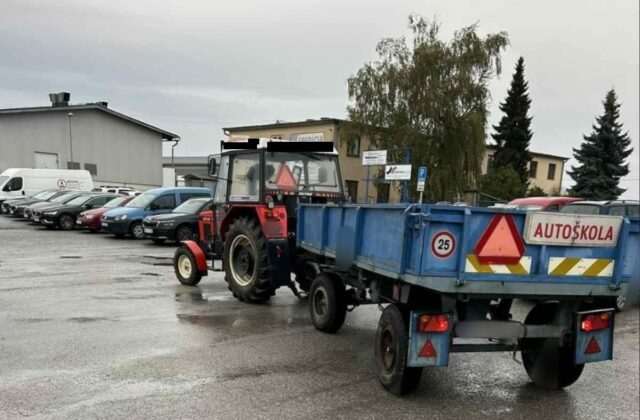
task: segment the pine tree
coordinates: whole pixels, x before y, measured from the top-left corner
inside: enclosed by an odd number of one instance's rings
[[[579,166],[572,166],[568,173],[576,183],[570,191],[572,195],[581,197],[590,200],[610,200],[615,199],[626,190],[618,187],[620,178],[629,173],[629,164],[624,162],[634,150],[630,147],[631,141],[627,131],[623,132],[622,124],[618,122],[620,106],[615,92],[612,88],[607,94],[603,103],[604,107],[604,115],[597,117],[591,135],[583,136],[584,140],[579,149],[573,149],[574,157],[578,162]]]
[[[498,168],[508,166],[515,170],[526,189],[528,182],[528,169],[531,158],[528,149],[532,134],[530,129],[531,119],[528,115],[531,101],[528,95],[528,84],[524,78],[524,60],[521,56],[517,62],[509,90],[505,101],[500,104],[500,110],[505,114],[498,125],[493,127],[495,133],[491,135],[497,144],[497,149],[493,158],[493,167]]]

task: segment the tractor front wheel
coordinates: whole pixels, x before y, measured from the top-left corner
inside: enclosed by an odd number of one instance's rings
[[[256,220],[250,218],[242,217],[235,220],[230,227],[225,240],[224,259],[225,276],[229,288],[239,300],[249,302],[260,302],[268,300],[274,293],[274,289],[271,285],[268,275],[268,267],[266,241]]]
[[[181,284],[190,286],[194,286],[198,284],[202,277],[202,273],[198,271],[197,264],[195,257],[189,248],[185,246],[180,246],[175,252],[173,261],[174,269],[176,275]]]

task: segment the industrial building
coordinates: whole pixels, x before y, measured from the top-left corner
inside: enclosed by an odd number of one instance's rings
[[[179,136],[108,108],[108,102],[101,102],[73,105],[69,104],[70,94],[64,93],[50,95],[51,106],[4,109],[0,109],[0,172],[10,167],[87,169],[91,174],[95,185],[125,185],[141,189],[146,189],[162,185],[162,141],[179,141]]]
[[[215,178],[208,176],[208,156],[177,156],[173,157],[163,157],[163,169],[174,169],[173,177],[175,177],[175,181],[173,185],[177,186],[194,187],[202,187],[214,189],[216,183]]]
[[[323,118],[294,122],[277,122],[273,124],[233,127],[224,128],[224,133],[231,138],[259,137],[297,141],[304,140],[333,141],[338,152],[342,178],[344,183],[344,190],[353,202],[398,202],[400,198],[400,192],[398,188],[393,188],[399,184],[386,182],[382,179],[369,182],[368,193],[366,187],[367,167],[362,165],[362,151],[371,150],[370,141],[366,136],[358,137],[349,145],[345,142],[340,142],[340,129],[347,121],[334,118]],[[537,186],[541,188],[548,194],[559,194],[561,190],[562,176],[567,158],[543,153],[531,152],[532,158],[530,170],[530,187]],[[486,173],[489,167],[491,158],[496,149],[492,146],[487,146],[481,172]],[[376,178],[378,174],[374,165],[370,173],[370,178]],[[368,200],[364,199],[367,191]]]

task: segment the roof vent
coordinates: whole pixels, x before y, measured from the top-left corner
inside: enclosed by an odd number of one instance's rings
[[[49,96],[51,102],[53,107],[59,107],[68,106],[69,104],[70,97],[70,93],[66,92],[60,92],[58,93],[50,93]]]

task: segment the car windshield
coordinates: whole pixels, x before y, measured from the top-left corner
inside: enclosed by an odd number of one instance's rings
[[[174,213],[195,214],[199,212],[200,209],[203,205],[205,201],[201,200],[188,200],[183,203],[172,211]]]
[[[596,205],[588,204],[570,204],[563,207],[560,211],[561,213],[576,214],[599,214],[600,210],[600,206]]]
[[[313,153],[265,153],[265,183],[267,189],[306,191],[310,192],[317,191],[340,193],[341,189],[338,180],[337,160],[335,156]]]
[[[61,203],[67,200],[76,196],[77,195],[72,193],[68,192],[70,193],[64,193],[52,199],[51,202],[57,203]]]
[[[129,198],[127,197],[118,197],[106,203],[103,207],[106,208],[114,208],[119,207]]]
[[[93,197],[91,196],[80,195],[66,202],[65,203],[65,204],[78,206],[82,205],[87,201]]]
[[[38,193],[33,195],[32,198],[41,199],[45,200],[55,195],[57,191],[53,191],[45,190],[47,191],[42,191]]]
[[[143,193],[135,198],[125,205],[125,207],[138,208],[144,208],[148,206],[157,196],[156,194],[148,193]]]

